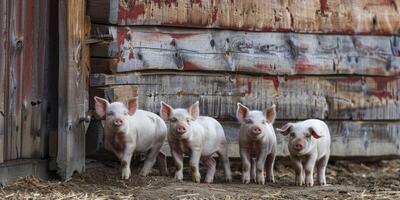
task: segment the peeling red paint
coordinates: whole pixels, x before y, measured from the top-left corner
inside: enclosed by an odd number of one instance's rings
[[[216,22],[217,18],[218,11],[218,7],[214,7],[212,14],[212,19],[211,23],[212,23]]]
[[[276,91],[278,91],[280,83],[278,79],[278,77],[274,76],[264,76],[263,79],[265,80],[269,80],[273,82],[274,87]]]
[[[317,68],[319,67],[314,65],[301,63],[296,63],[294,67],[296,73],[303,73],[313,71]]]
[[[262,64],[258,63],[260,64],[255,64],[254,67],[264,72],[267,72],[272,71],[272,66],[270,65]]]
[[[202,67],[191,62],[187,60],[183,60],[184,69],[187,70],[202,70]]]
[[[134,59],[134,53],[132,49],[129,54],[129,60]]]
[[[193,0],[194,5],[195,4],[199,4],[199,7],[202,7],[202,0]]]
[[[248,80],[247,83],[247,92],[245,92],[249,95],[253,94],[252,93],[252,80]]]
[[[168,36],[169,34],[172,38],[177,39],[182,39],[194,36],[195,35],[199,35],[196,33],[168,33]]]
[[[119,8],[118,17],[118,21],[120,24],[123,20],[128,19],[133,20],[137,20],[139,16],[141,16],[145,14],[145,8],[144,4],[131,4],[133,5],[129,5],[126,9],[124,6],[120,5]]]
[[[329,11],[328,0],[320,0],[320,8],[322,16],[327,16],[327,13],[325,12]]]
[[[117,42],[119,46],[123,45],[124,43],[124,41],[129,31],[128,29],[124,28],[118,28],[117,31]]]

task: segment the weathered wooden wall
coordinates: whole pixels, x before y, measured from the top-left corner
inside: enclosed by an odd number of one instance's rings
[[[268,33],[235,31],[203,30],[152,28],[133,28],[95,25],[92,29],[94,36],[100,39],[104,38],[110,41],[92,45],[91,50],[92,59],[95,65],[94,72],[101,73],[113,73],[149,69],[191,71],[219,71],[269,74],[273,75],[280,74],[349,74],[372,75],[400,75],[400,36],[356,36],[303,34],[287,33]]]
[[[350,77],[306,76],[290,76],[284,77],[254,76],[234,74],[182,73],[178,74],[165,72],[157,72],[155,73],[135,73],[115,75],[95,74],[91,75],[91,85],[95,87],[99,86],[122,85],[139,85],[139,98],[141,107],[155,112],[159,111],[159,102],[163,100],[175,106],[188,105],[196,100],[200,100],[201,113],[221,119],[235,120],[236,103],[241,102],[255,109],[263,109],[267,104],[275,103],[278,107],[278,119],[305,119],[309,118],[332,119],[377,120],[400,120],[400,77],[370,77],[354,76]]]
[[[24,0],[2,0],[0,4],[0,115],[0,185],[3,185],[22,176],[32,175],[47,176],[47,159],[49,155],[48,131],[49,119],[58,117],[49,111],[57,108],[48,106],[54,103],[50,98],[55,92],[49,90],[50,77],[58,75],[50,73],[58,67],[52,64],[53,58],[49,55],[55,51],[50,45],[50,19],[57,19],[57,10],[50,10],[53,1],[45,0],[36,2]],[[49,18],[51,14],[55,14],[53,18]],[[56,80],[52,85],[58,85]]]
[[[237,143],[238,125],[235,121],[236,102],[241,102],[253,109],[263,109],[274,102],[277,106],[278,120],[274,127],[278,127],[289,121],[317,118],[326,120],[332,132],[332,156],[375,156],[400,155],[400,14],[397,7],[400,1],[357,0],[353,1],[337,0],[326,1],[276,0],[263,1],[259,0],[240,1],[216,0],[183,1],[123,0],[88,0],[88,12],[92,19],[92,39],[99,41],[91,46],[91,83],[90,101],[95,94],[113,100],[123,100],[138,95],[140,108],[158,113],[161,99],[176,107],[187,106],[196,101],[200,101],[201,114],[212,116],[223,122],[228,139],[231,156],[239,156]],[[284,137],[279,136],[279,155],[287,155],[286,142]],[[99,131],[97,122],[93,122],[92,130]]]
[[[48,2],[44,1],[37,3],[30,1],[19,0],[15,1],[1,1],[1,40],[0,65],[1,95],[0,108],[1,114],[0,121],[0,152],[2,160],[11,160],[23,158],[38,158],[46,156],[47,148],[44,137],[45,132],[42,128],[45,123],[47,101],[45,99],[46,92],[45,81],[47,77],[45,74],[47,69],[48,48],[46,48],[48,43],[48,15]]]
[[[181,27],[232,29],[238,30],[296,32],[318,33],[373,34],[399,34],[400,28],[400,15],[399,10],[400,0],[284,0],[198,0],[194,1],[182,0],[88,0],[88,14],[92,17],[93,22],[123,25],[155,25]]]

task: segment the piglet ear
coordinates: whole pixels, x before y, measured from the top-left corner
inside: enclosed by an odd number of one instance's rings
[[[246,118],[249,112],[249,109],[247,107],[240,103],[237,104],[238,107],[236,112],[236,116],[237,120],[241,123],[243,123],[245,118]]]
[[[286,124],[281,128],[277,128],[276,130],[283,135],[285,135],[285,136],[289,134],[293,126],[293,125],[292,123],[288,123]]]
[[[127,104],[129,115],[132,115],[137,111],[138,107],[138,103],[137,98],[132,98],[128,100],[127,103]]]
[[[95,103],[95,107],[96,113],[100,118],[104,118],[106,113],[105,114],[106,110],[107,106],[108,108],[109,102],[107,100],[96,96],[94,97]]]
[[[268,122],[268,123],[273,124],[276,118],[276,107],[274,103],[271,107],[267,108],[264,112],[264,114]]]
[[[313,137],[317,139],[321,137],[321,135],[317,133],[313,127],[311,127],[310,126],[309,131]]]
[[[188,110],[192,117],[194,121],[195,120],[199,117],[199,102],[197,101],[189,107]]]
[[[161,102],[160,115],[163,120],[168,121],[170,118],[173,108],[169,105],[162,101]]]

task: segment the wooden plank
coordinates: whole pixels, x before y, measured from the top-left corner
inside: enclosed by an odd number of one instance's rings
[[[134,73],[115,75],[95,74],[91,75],[91,86],[123,85],[137,85],[139,89],[139,104],[141,108],[158,113],[161,100],[168,102],[173,106],[187,106],[199,99],[202,114],[224,119],[234,119],[237,102],[241,102],[254,109],[260,109],[272,103],[277,103],[278,119],[305,119],[309,118],[332,119],[377,120],[400,120],[399,90],[400,86],[400,76],[386,77],[373,77],[353,76],[349,77],[327,76],[254,76],[234,74],[183,73],[177,74],[172,72],[156,73]]]
[[[7,91],[7,115],[6,130],[6,141],[5,141],[7,150],[5,160],[10,160],[19,158],[21,155],[21,137],[22,103],[23,103],[22,99],[23,69],[25,53],[24,48],[24,42],[23,38],[25,27],[23,23],[25,19],[24,7],[24,1],[20,0],[8,1],[7,16],[8,29],[6,49],[9,52],[7,60],[7,67],[8,65],[7,74],[8,78],[6,87]]]
[[[228,0],[200,0],[196,1],[176,0],[149,1],[145,0],[88,0],[88,12],[95,23],[126,25],[152,25],[182,27],[229,29],[241,30],[262,31],[308,32],[323,33],[358,34],[399,34],[400,26],[399,0],[354,0],[350,1],[346,0],[271,0],[267,1],[259,0],[234,1]]]
[[[335,157],[388,157],[392,156],[396,157],[400,157],[400,124],[396,122],[354,121],[343,120],[341,121],[326,121],[330,129],[332,142],[331,147],[331,155]],[[240,126],[237,122],[231,121],[221,121],[227,138],[229,151],[228,152],[230,157],[239,157],[238,135]],[[104,131],[101,123],[97,122],[95,123],[91,123],[92,128],[89,130],[88,134],[92,135],[92,144],[90,145],[97,145],[95,150],[94,148],[91,154],[95,155],[101,152],[102,157],[105,157],[103,136],[100,134]],[[288,138],[277,133],[277,152],[278,156],[288,156],[289,154],[287,147]],[[169,146],[166,142],[163,146],[161,151],[166,155],[170,156]],[[274,127],[277,128],[282,126],[288,121],[284,120],[279,120],[275,122]]]
[[[2,16],[0,19],[0,30],[4,30],[0,32],[0,46],[4,47],[0,49],[0,163],[3,163],[5,154],[5,149],[6,149],[4,144],[6,128],[5,126],[6,120],[6,89],[7,81],[6,74],[7,70],[6,69],[7,65],[6,58],[8,57],[6,49],[7,41],[8,37],[7,36],[8,31],[7,28],[7,19],[6,15],[7,11],[7,1],[1,1],[0,4],[0,16]]]
[[[37,90],[37,85],[38,75],[39,74],[35,73],[37,69],[36,60],[38,56],[42,52],[38,52],[38,47],[33,41],[37,41],[37,37],[39,33],[37,27],[40,22],[35,23],[35,19],[37,15],[35,15],[35,4],[37,8],[38,5],[31,1],[23,1],[23,17],[24,25],[22,35],[24,39],[23,53],[24,53],[23,61],[23,65],[21,71],[21,85],[20,83],[21,91],[21,121],[19,126],[21,127],[20,152],[20,158],[32,158],[33,154],[35,150],[35,135],[32,129],[32,123],[33,111],[34,111],[32,103],[36,105],[36,95],[34,90]]]
[[[94,96],[96,96],[104,98],[110,101],[125,101],[131,98],[139,96],[138,95],[138,87],[136,86],[128,85],[125,85],[121,86],[101,87],[92,88],[90,89],[89,94],[90,99],[88,100],[90,101],[89,106],[90,109],[94,110]]]
[[[98,72],[107,73],[147,70],[205,71],[235,71],[239,72],[276,75],[276,74],[352,74],[385,76],[386,75],[400,75],[400,36],[378,36],[326,35],[284,33],[268,33],[232,31],[186,29],[176,29],[145,27],[141,28],[135,27],[130,28],[98,25],[94,25],[92,32],[95,38],[110,34],[114,40],[91,45],[91,57],[100,57],[101,59],[95,58],[99,65],[92,68],[99,68]],[[113,59],[103,60],[107,57]]]
[[[83,172],[85,165],[85,126],[81,121],[88,109],[86,103],[87,97],[85,74],[85,61],[82,59],[84,54],[82,53],[85,43],[85,1],[75,0],[66,1],[58,0],[59,19],[59,65],[59,78],[58,115],[58,144],[57,161],[58,175],[64,180],[68,180],[74,172]]]
[[[326,121],[330,130],[332,143],[331,146],[331,155],[339,157],[364,157],[387,156],[400,156],[400,124],[397,122],[386,122],[364,121],[351,121],[343,120],[341,121]],[[239,157],[238,138],[239,124],[234,122],[225,122],[223,124],[229,145],[229,153],[231,157]],[[288,156],[289,154],[287,147],[288,138],[281,135],[282,134],[277,133],[278,155],[283,156]],[[288,120],[278,121],[274,124],[275,128],[283,126]]]
[[[5,186],[13,182],[22,177],[33,176],[37,177],[41,179],[47,180],[55,177],[52,177],[48,170],[48,161],[46,160],[34,159],[20,159],[16,160],[10,161],[0,164],[0,185]]]

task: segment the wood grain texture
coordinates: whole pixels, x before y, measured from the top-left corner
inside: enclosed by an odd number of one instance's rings
[[[91,55],[96,62],[92,71],[110,73],[144,70],[208,71],[229,71],[274,75],[279,74],[352,74],[385,76],[386,75],[400,75],[400,36],[379,36],[325,35],[289,33],[268,33],[233,31],[182,29],[177,29],[146,27],[134,27],[130,28],[98,25],[94,25],[92,29],[92,37],[107,38],[107,41],[91,45]]]
[[[6,71],[7,63],[6,58],[8,57],[7,53],[6,48],[0,48],[0,163],[3,163],[6,151],[5,143],[6,121],[6,90],[7,80],[6,75],[7,69]],[[0,19],[0,30],[4,30],[0,32],[0,46],[5,47],[6,47],[8,38],[7,35],[7,18],[5,17],[7,12],[7,1],[1,1],[0,4],[0,16],[5,16],[1,18]]]
[[[254,76],[234,74],[183,73],[177,74],[173,72],[158,72],[156,73],[134,73],[114,75],[96,74],[91,74],[91,87],[97,87],[123,85],[137,85],[139,89],[138,95],[140,108],[154,112],[159,112],[159,104],[162,100],[174,106],[188,106],[195,101],[200,100],[201,114],[215,117],[219,119],[234,119],[237,102],[241,102],[253,109],[262,109],[273,103],[277,103],[278,119],[305,119],[309,118],[332,119],[377,120],[400,120],[400,112],[399,96],[400,88],[400,76],[386,77],[371,77],[355,76],[349,77],[327,76]]]
[[[332,143],[331,146],[331,156],[338,157],[372,157],[389,156],[400,157],[400,124],[396,122],[382,122],[360,121],[354,121],[342,120],[340,121],[326,121],[330,130]],[[236,158],[240,157],[239,153],[238,136],[240,126],[237,122],[231,121],[221,121],[228,143],[228,153],[230,157]],[[102,134],[103,130],[102,124],[98,121],[92,121],[90,126],[92,127],[87,134],[92,135],[92,145],[96,147],[92,147],[92,154],[94,155],[96,151],[100,152],[105,148]],[[288,156],[289,154],[287,147],[288,138],[277,133],[277,152],[278,156]],[[165,142],[161,150],[164,154],[170,156],[170,149],[167,142]],[[279,120],[274,123],[274,128],[280,127],[289,121],[283,120]],[[105,155],[104,152],[100,155]]]
[[[94,97],[96,96],[104,98],[111,102],[116,101],[125,101],[129,99],[134,98],[138,96],[138,86],[126,85],[125,86],[121,86],[101,87],[91,88],[89,92],[90,99],[89,108],[94,111]]]
[[[259,31],[275,31],[353,34],[399,34],[400,26],[400,15],[399,10],[400,0],[306,0],[241,0],[198,0],[194,1],[180,0],[88,0],[88,12],[94,22],[101,23],[124,25],[151,25],[184,27],[229,29]]]
[[[85,36],[85,1],[75,0],[66,1],[64,0],[59,0],[59,46],[59,92],[58,101],[59,105],[58,110],[58,146],[57,159],[58,175],[64,180],[69,179],[74,172],[83,172],[85,165],[85,126],[80,120],[85,117],[85,113],[88,109],[85,102],[88,98],[86,87],[85,73],[86,69],[83,53]]]
[[[331,156],[348,157],[361,157],[384,156],[400,156],[400,124],[397,122],[350,121],[345,120],[337,121],[332,121],[328,120],[327,122],[331,135],[332,142],[331,147]],[[230,156],[235,157],[239,157],[238,138],[239,124],[235,122],[222,122],[229,145],[230,152]],[[278,155],[285,156],[290,155],[287,148],[288,138],[277,133]],[[274,125],[275,128],[281,127],[289,121],[285,120],[279,120]]]
[[[48,180],[48,179],[52,178],[48,171],[48,161],[46,160],[34,159],[17,159],[19,160],[14,160],[8,161],[2,164],[0,164],[0,185],[5,186],[14,182],[23,177],[33,176],[44,180]]]

